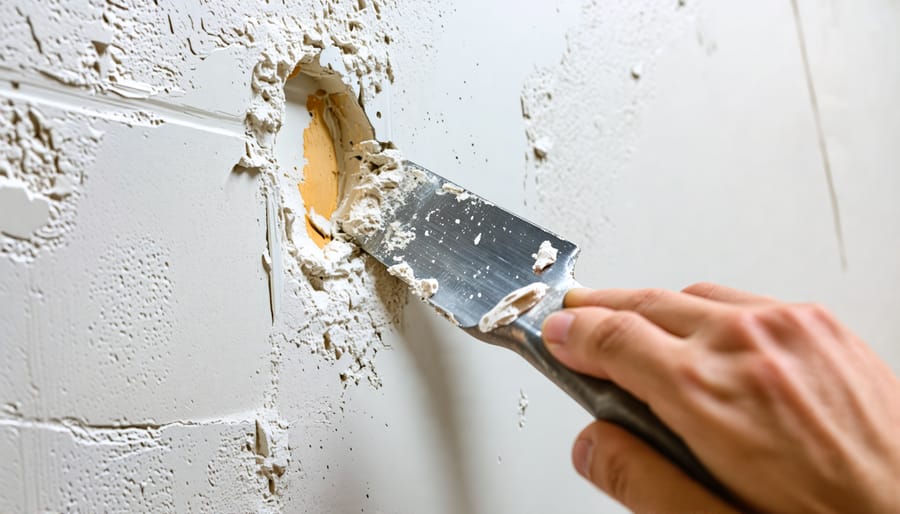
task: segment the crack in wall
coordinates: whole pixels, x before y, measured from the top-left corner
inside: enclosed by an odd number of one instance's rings
[[[823,123],[808,52],[798,0],[791,0],[791,6],[793,11],[794,19],[807,87],[816,130],[817,143],[821,157],[828,190],[834,228],[842,271],[846,271],[848,267],[847,254],[839,203],[835,185]]]

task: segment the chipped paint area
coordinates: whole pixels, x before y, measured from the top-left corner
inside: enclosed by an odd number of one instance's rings
[[[43,250],[51,250],[64,243],[65,237],[74,229],[76,208],[81,196],[81,185],[88,179],[86,171],[92,163],[103,135],[101,131],[94,128],[94,120],[83,115],[63,112],[53,108],[42,108],[22,102],[0,99],[0,254],[19,260],[33,260]]]

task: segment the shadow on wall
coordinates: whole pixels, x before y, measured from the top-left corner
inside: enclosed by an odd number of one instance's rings
[[[403,351],[407,357],[405,369],[416,376],[404,378],[402,384],[422,385],[423,406],[416,416],[391,422],[392,427],[403,424],[402,431],[428,430],[435,432],[425,439],[432,442],[428,450],[440,452],[428,457],[424,469],[431,473],[415,476],[416,481],[399,484],[399,496],[390,495],[395,503],[381,504],[384,496],[371,498],[372,504],[390,512],[402,509],[402,498],[407,497],[410,503],[420,503],[412,498],[439,491],[440,495],[426,500],[436,502],[434,512],[477,513],[476,492],[469,470],[471,466],[470,452],[462,435],[465,417],[458,407],[462,403],[455,393],[460,390],[457,377],[465,375],[437,340],[446,339],[447,322],[430,312],[430,307],[415,299],[411,299],[404,314],[404,319],[399,329],[404,345],[392,351]],[[403,456],[398,454],[395,462],[367,461],[365,457],[376,458],[372,453],[361,452],[357,455],[364,460],[349,459],[343,444],[327,445],[328,455],[323,462],[331,463],[330,473],[320,468],[311,472],[311,478],[322,472],[328,473],[329,487],[325,496],[319,498],[315,508],[325,511],[359,509],[359,496],[347,496],[348,491],[366,490],[365,505],[369,499],[368,494],[380,495],[379,490],[369,488],[373,481],[372,472],[390,473],[393,466],[404,467]],[[390,437],[385,441],[378,436],[362,439],[370,443],[380,441],[399,445],[404,452],[414,448],[403,446],[406,441],[402,438]],[[397,472],[397,476],[410,476],[408,470]],[[383,279],[391,279],[385,272]],[[421,461],[413,466],[422,465]]]
[[[426,392],[433,417],[440,433],[438,439],[444,442],[445,460],[449,469],[448,476],[452,477],[452,482],[447,484],[448,496],[459,502],[452,511],[473,513],[477,511],[473,499],[474,493],[471,478],[468,474],[468,453],[465,442],[461,436],[463,432],[461,424],[463,420],[458,407],[461,403],[455,395],[459,388],[455,382],[464,374],[454,368],[454,362],[445,354],[443,346],[435,343],[447,330],[449,326],[445,320],[434,315],[430,307],[414,298],[407,307],[401,329],[412,359],[427,388]]]

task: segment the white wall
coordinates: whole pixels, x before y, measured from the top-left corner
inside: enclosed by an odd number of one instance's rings
[[[326,279],[325,291],[314,290],[301,263],[304,243],[292,235],[286,206],[296,205],[296,171],[277,161],[271,146],[283,105],[261,92],[278,89],[293,65],[318,53],[318,45],[340,47],[348,78],[383,115],[376,128],[409,157],[582,245],[578,276],[587,285],[682,287],[701,278],[829,306],[900,370],[900,208],[897,204],[900,118],[900,7],[888,0],[859,2],[765,1],[515,2],[294,2],[289,6],[255,6],[249,2],[126,4],[76,0],[35,3],[22,0],[0,6],[0,512],[69,511],[364,512],[615,512],[617,507],[576,476],[569,463],[569,444],[589,417],[514,354],[470,340],[413,300],[402,311],[381,305],[400,289],[372,268]],[[366,365],[354,371],[361,383],[345,385],[339,375],[354,364],[322,349],[325,328],[344,335]],[[520,393],[529,398],[520,429]],[[273,323],[271,298],[281,302]]]

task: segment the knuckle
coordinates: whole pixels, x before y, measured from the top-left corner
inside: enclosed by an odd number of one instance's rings
[[[821,304],[813,303],[803,305],[804,313],[810,320],[829,327],[833,327],[837,325],[837,321],[831,312]]]
[[[636,292],[633,301],[633,310],[639,312],[645,312],[652,308],[656,304],[668,293],[664,290],[660,289],[641,289]]]
[[[789,326],[792,330],[795,339],[811,345],[823,344],[826,339],[842,339],[844,332],[842,325],[827,308],[819,304],[810,303],[792,306],[788,320]]]
[[[698,360],[694,358],[688,359],[680,359],[672,364],[672,368],[673,378],[679,386],[676,390],[681,390],[690,387],[698,387],[702,388],[706,385],[707,379],[703,366]]]
[[[777,334],[776,341],[786,345],[799,337],[801,338],[814,332],[822,325],[823,320],[829,316],[823,307],[812,304],[782,304],[771,307],[764,312],[763,321],[766,328],[773,334]]]
[[[808,306],[800,304],[785,304],[773,308],[772,313],[776,319],[786,325],[793,326],[802,326],[807,324],[807,316],[809,312]]]
[[[745,364],[743,369],[740,375],[748,388],[758,394],[768,392],[784,390],[788,381],[786,371],[783,365],[774,355],[767,353],[763,353]]]
[[[761,311],[741,310],[724,315],[721,321],[721,338],[726,346],[742,349],[750,349],[758,347],[760,342],[760,330],[765,323]]]
[[[639,320],[638,315],[627,311],[618,311],[610,314],[597,322],[591,332],[591,350],[597,353],[608,355],[616,353],[625,342],[629,335],[635,328]]]
[[[794,328],[800,324],[800,318],[797,306],[789,304],[776,304],[753,312],[756,322],[757,327],[768,332],[779,334]]]

